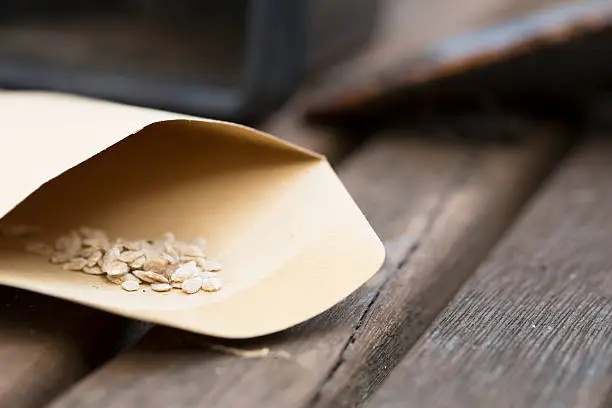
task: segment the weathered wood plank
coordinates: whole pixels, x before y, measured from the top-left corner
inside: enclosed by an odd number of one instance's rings
[[[612,393],[612,256],[609,246],[612,241],[612,140],[592,138],[570,156],[546,186],[534,199],[508,235],[392,374],[369,406],[389,408],[396,407],[576,407],[589,408],[610,406]]]
[[[42,406],[62,390],[97,366],[133,340],[134,336],[143,331],[144,325],[131,321],[48,297],[10,288],[0,287],[0,367],[0,406],[26,408]]]
[[[549,167],[561,143],[545,131],[524,124],[521,129],[529,138],[528,142],[506,147],[463,144],[431,136],[421,138],[402,132],[392,132],[373,139],[340,166],[341,177],[386,243],[388,255],[386,264],[375,277],[342,303],[316,318],[282,333],[248,341],[223,342],[216,339],[196,337],[171,329],[155,328],[131,351],[121,355],[78,384],[51,404],[53,408],[86,407],[245,407],[328,406],[351,405],[367,393],[393,366],[405,349],[431,321],[500,235],[517,210]],[[269,348],[272,353],[262,358],[249,358],[216,351],[209,344],[221,344],[246,349]]]

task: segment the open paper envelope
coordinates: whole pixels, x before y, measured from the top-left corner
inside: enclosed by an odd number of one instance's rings
[[[131,239],[155,239],[168,230],[183,240],[205,235],[208,241],[207,254],[223,263],[223,288],[220,292],[186,295],[179,291],[156,293],[148,290],[129,293],[101,277],[66,271],[45,258],[27,253],[15,239],[3,238],[0,244],[0,284],[26,289],[129,317],[205,334],[231,338],[253,337],[281,330],[319,314],[347,296],[377,271],[385,257],[381,242],[323,157],[244,126],[59,94],[23,92],[0,92],[0,209],[1,223],[35,225],[51,237],[83,225],[104,229],[112,237]]]

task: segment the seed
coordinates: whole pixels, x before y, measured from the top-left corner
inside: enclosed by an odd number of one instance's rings
[[[177,256],[175,257],[170,254],[166,253],[163,253],[161,257],[161,262],[165,263],[166,264],[174,264],[178,262],[179,257]]]
[[[110,262],[105,262],[102,267],[102,270],[111,276],[120,276],[125,274],[129,272],[129,268],[127,264],[119,261],[112,261]]]
[[[127,281],[134,281],[140,283],[140,279],[139,279],[131,273],[127,273],[127,274],[119,276],[114,276],[106,275],[106,278],[111,282],[120,285],[124,282]]]
[[[169,280],[164,276],[160,274],[151,271],[135,270],[131,272],[135,275],[135,276],[144,281],[148,283],[169,283]]]
[[[176,282],[182,282],[192,277],[196,276],[200,272],[196,266],[194,262],[189,262],[191,263],[184,264],[178,267],[171,277],[171,281]]]
[[[137,259],[144,255],[145,254],[141,251],[126,251],[121,253],[118,257],[119,260],[126,263],[130,263],[135,261]]]
[[[86,265],[87,267],[87,259],[81,258],[74,258],[69,261],[63,264],[62,267],[67,270],[77,271],[82,270]]]
[[[65,235],[59,237],[56,241],[54,245],[56,250],[67,253],[76,254],[80,250],[81,246],[81,239],[76,231],[72,231]]]
[[[181,289],[182,283],[183,282],[172,282],[171,284],[172,288]]]
[[[211,260],[202,259],[198,259],[198,265],[204,270],[212,272],[219,271],[222,269],[222,265],[217,261]]]
[[[106,279],[115,284],[120,285],[124,282],[124,279],[122,279],[122,276],[117,276],[105,275]]]
[[[145,256],[141,256],[130,263],[129,265],[131,268],[138,269],[142,268],[146,263],[146,258]]]
[[[101,251],[97,250],[90,255],[87,261],[87,266],[92,267],[96,265],[102,258],[103,256]]]
[[[87,238],[83,239],[83,245],[86,246],[98,249],[106,249],[110,247],[110,243],[108,239],[105,237],[90,237],[92,238]]]
[[[191,294],[198,292],[201,289],[202,285],[202,279],[198,277],[193,277],[186,280],[182,283],[181,288],[184,293]]]
[[[171,290],[172,286],[170,284],[162,283],[155,283],[157,284],[152,284],[151,287],[152,290],[158,292],[166,292],[170,290]]]
[[[67,253],[61,252],[56,252],[49,258],[50,262],[55,264],[59,264],[67,262],[71,259],[71,255]]]
[[[121,285],[122,289],[131,292],[137,291],[139,289],[140,285],[137,281],[129,280],[125,280]]]
[[[54,252],[53,248],[49,245],[43,242],[37,241],[33,241],[26,244],[26,250],[31,253],[42,256],[51,256]]]
[[[187,257],[191,257],[195,258],[200,257],[204,257],[204,251],[198,246],[194,244],[186,244],[180,243],[182,244],[175,244],[175,248],[177,249],[181,256]]]
[[[85,258],[88,258],[100,249],[92,247],[87,247],[87,246],[81,248],[78,253],[78,256]]]
[[[222,283],[220,279],[216,277],[210,277],[202,280],[202,290],[206,291],[207,292],[214,292],[219,291],[222,287]]]
[[[107,239],[107,236],[105,232],[99,229],[92,228],[84,226],[78,229],[78,233],[84,238],[102,238]]]
[[[155,283],[155,281],[149,277],[145,271],[141,270],[133,270],[132,273],[133,274],[140,279],[145,282],[150,283]]]
[[[145,273],[147,276],[148,277],[154,281],[160,283],[169,283],[169,280],[163,275],[156,273],[152,271],[145,271]]]
[[[140,251],[142,248],[142,242],[136,241],[124,241],[122,244],[123,247],[130,251]]]
[[[105,274],[99,266],[87,266],[83,268],[83,272],[90,275],[101,275]]]

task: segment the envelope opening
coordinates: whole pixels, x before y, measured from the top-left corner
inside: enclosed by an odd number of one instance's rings
[[[263,250],[256,247],[276,238],[253,235],[267,233],[262,224],[276,222],[278,208],[285,205],[300,181],[320,160],[280,145],[270,145],[246,138],[237,137],[230,131],[207,124],[204,131],[198,121],[168,121],[151,125],[46,183],[28,197],[1,220],[3,224],[23,224],[41,227],[47,240],[82,225],[105,229],[109,236],[130,239],[154,239],[169,231],[186,240],[201,236],[208,238],[207,252],[211,257],[219,258],[228,270],[228,279],[242,283],[234,286],[237,290],[256,281],[274,268],[274,262],[284,262],[267,248]],[[93,276],[76,276],[27,253],[14,242],[4,242],[0,259],[0,274],[18,268],[24,280],[48,270],[56,272],[55,276],[46,275],[44,280],[62,278],[67,289],[72,284],[75,290],[85,281],[93,284],[101,278]],[[233,269],[244,271],[245,259],[260,259],[255,253],[267,252],[267,269],[261,265],[251,265],[248,269],[252,275],[237,277],[232,274]],[[217,296],[211,295],[205,299],[214,299],[232,291],[225,291]],[[116,286],[108,289],[121,292]],[[274,228],[267,231],[274,235]]]

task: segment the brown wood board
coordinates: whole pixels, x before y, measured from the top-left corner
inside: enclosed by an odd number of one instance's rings
[[[138,337],[145,331],[145,325],[41,295],[5,287],[0,287],[0,306],[2,310],[0,317],[0,358],[2,362],[0,373],[0,406],[25,408],[38,407],[46,403],[58,393],[80,378]]]
[[[400,90],[415,90],[414,98],[419,98],[419,92],[427,85],[450,78],[463,76],[486,67],[566,43],[603,30],[612,26],[612,4],[605,0],[524,0],[520,1],[504,0],[485,1],[481,0],[461,0],[450,3],[439,0],[421,2],[389,0],[383,2],[386,12],[381,19],[381,28],[370,46],[355,59],[338,66],[320,77],[319,91],[310,99],[309,113],[317,117],[360,111],[387,99],[392,100]],[[470,78],[461,82],[477,82],[476,89],[493,88],[512,82],[512,90],[516,90],[523,80],[525,89],[533,88],[531,77],[539,75],[547,80],[546,70],[553,71],[556,82],[549,87],[554,89],[579,74],[588,78],[605,75],[585,63],[581,66],[575,50],[570,50],[569,64],[550,66],[550,61],[564,58],[558,55],[536,63],[528,61],[521,69],[525,73],[516,78],[510,74],[518,70],[514,66],[507,75],[494,71],[482,77]],[[600,52],[591,52],[587,60],[606,57],[609,41],[602,39],[603,43],[595,46]],[[445,86],[441,85],[428,93],[444,92]],[[562,67],[570,79],[564,79],[559,72]],[[540,67],[541,75],[533,67]]]
[[[299,326],[273,336],[246,341],[230,342],[193,336],[160,327],[153,329],[136,347],[114,359],[50,404],[54,408],[81,407],[133,407],[137,406],[216,407],[352,406],[370,393],[444,306],[489,250],[554,161],[562,144],[559,134],[525,123],[522,128],[529,140],[513,146],[470,145],[437,137],[401,131],[386,132],[370,141],[339,167],[340,176],[386,243],[388,254],[386,264],[375,277],[347,299],[327,312]],[[234,349],[260,351],[242,355]],[[219,346],[235,348],[219,350]]]
[[[612,403],[612,286],[610,243],[612,239],[612,184],[610,178],[612,167],[612,141],[607,137],[598,138],[592,135],[583,146],[576,148],[545,186],[533,199],[505,238],[391,375],[368,406],[389,408],[413,406],[418,407],[580,407],[584,408],[607,407]]]

